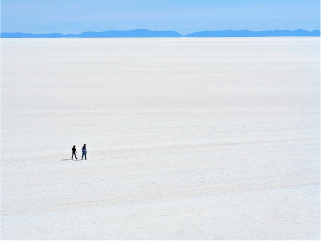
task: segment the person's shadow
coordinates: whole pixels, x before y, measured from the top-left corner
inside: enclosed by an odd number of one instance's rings
[[[63,159],[60,161],[71,161],[69,160],[76,161],[80,161],[80,159]]]

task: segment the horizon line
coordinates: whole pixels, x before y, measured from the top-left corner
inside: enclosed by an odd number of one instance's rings
[[[297,28],[298,29],[293,30],[285,29],[279,29],[259,30],[251,30],[247,29],[237,30],[230,29],[220,30],[201,30],[192,32],[192,33],[199,32],[213,32],[232,31],[249,31],[254,32],[273,31],[294,31],[301,30],[310,32],[315,31],[320,31],[320,29],[309,30]],[[67,35],[70,34],[77,35],[86,32],[98,32],[96,33],[111,31],[116,31],[121,32],[139,30],[144,30],[156,32],[165,32],[163,31],[170,32],[175,32],[179,33],[178,31],[174,30],[152,30],[144,28],[135,28],[137,29],[119,30],[109,30],[97,31],[89,30],[78,33],[68,33],[63,35]],[[62,34],[64,33],[56,32],[36,33],[29,32],[25,32],[17,31],[11,32],[6,31],[0,33],[19,33],[38,34],[50,34],[57,33]],[[188,34],[183,34],[181,35],[186,35],[191,33],[186,33]]]
[[[37,33],[15,32],[1,32],[1,38],[15,38],[13,37],[22,38],[26,38],[26,36],[33,37],[46,37],[50,38],[77,37],[88,37],[94,38],[97,37],[106,37],[104,38],[113,37],[247,37],[282,36],[320,36],[320,30],[316,29],[311,31],[302,29],[290,30],[282,30],[278,29],[272,30],[260,30],[256,31],[244,29],[242,30],[233,30],[229,29],[223,30],[206,30],[198,31],[186,34],[181,34],[176,31],[172,30],[155,30],[143,29],[137,28],[139,29],[125,30],[116,30],[94,31],[88,31],[82,32],[78,34],[73,34],[69,33],[65,34],[56,32],[46,33]]]

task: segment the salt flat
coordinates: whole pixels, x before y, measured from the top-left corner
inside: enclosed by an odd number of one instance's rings
[[[1,106],[1,239],[320,239],[320,233],[320,51],[320,37],[290,37],[286,38],[166,38],[134,39],[2,39]],[[85,143],[88,149],[87,160],[71,160],[71,147],[76,144],[79,158],[81,146]]]

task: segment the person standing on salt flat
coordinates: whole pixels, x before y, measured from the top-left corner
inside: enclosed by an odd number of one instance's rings
[[[76,146],[74,145],[72,149],[72,160],[74,155],[77,160],[78,158],[76,156],[77,151],[76,150]]]
[[[86,152],[87,154],[86,144],[84,144],[84,146],[82,148],[82,160],[84,156],[86,160]]]

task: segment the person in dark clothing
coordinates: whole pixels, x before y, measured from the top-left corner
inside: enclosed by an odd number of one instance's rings
[[[77,151],[76,150],[76,146],[74,145],[72,149],[72,160],[74,155],[77,160],[78,158],[76,156]]]
[[[86,152],[87,154],[86,144],[84,144],[84,146],[82,148],[82,160],[84,156],[86,160]]]

